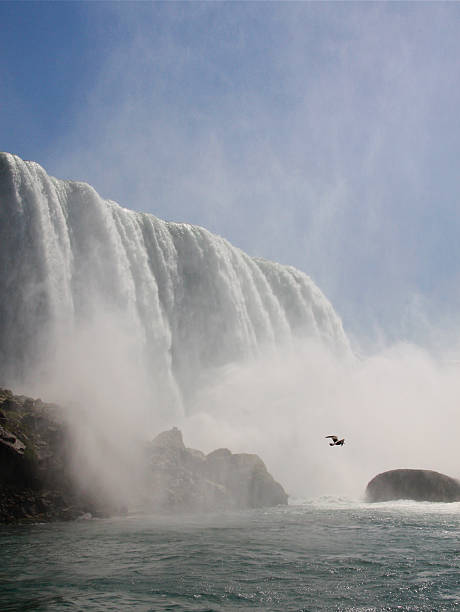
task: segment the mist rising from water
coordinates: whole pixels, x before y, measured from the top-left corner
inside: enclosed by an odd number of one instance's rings
[[[437,470],[460,478],[455,433],[460,425],[458,402],[460,391],[459,364],[437,361],[421,348],[405,344],[397,345],[365,359],[339,358],[320,345],[311,342],[298,345],[294,351],[284,352],[245,366],[232,366],[212,385],[204,389],[196,405],[196,412],[183,426],[187,438],[200,447],[209,448],[218,443],[240,451],[250,449],[260,453],[273,473],[293,496],[341,495],[361,497],[368,481],[377,473],[394,468],[421,468]],[[344,447],[329,447],[325,435],[336,434],[346,439]]]
[[[294,495],[342,494],[359,495],[376,472],[402,467],[429,468],[457,476],[456,447],[449,435],[459,424],[455,401],[459,395],[458,366],[440,363],[423,350],[403,344],[361,361],[352,355],[339,318],[323,294],[305,274],[288,267],[252,258],[200,227],[163,222],[150,215],[137,214],[101,199],[90,186],[49,178],[40,166],[3,154],[0,172],[0,258],[3,272],[0,276],[0,383],[65,405],[74,425],[76,466],[82,477],[121,499],[132,497],[141,482],[140,461],[142,443],[173,424],[182,428],[186,444],[207,451],[226,446],[234,451],[259,453],[275,477]],[[345,447],[329,448],[325,435],[345,436]]]

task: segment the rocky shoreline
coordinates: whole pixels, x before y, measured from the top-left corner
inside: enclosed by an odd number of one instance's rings
[[[10,390],[0,388],[0,522],[7,523],[36,521],[43,522],[75,519],[88,513],[95,516],[106,514],[93,500],[88,499],[76,485],[71,473],[69,452],[71,439],[70,431],[62,410],[58,406],[25,396],[15,395]]]
[[[72,431],[63,409],[54,404],[46,403],[41,400],[13,394],[11,390],[0,388],[0,523],[41,522],[77,519],[81,517],[105,517],[125,513],[126,506],[110,504],[96,495],[88,493],[92,486],[83,487],[81,478],[75,479],[75,467],[72,463]],[[252,454],[234,454],[227,449],[219,449],[207,455],[198,450],[185,448],[180,430],[174,428],[160,434],[151,442],[145,445],[142,495],[137,507],[149,512],[174,513],[220,511],[230,509],[241,509],[286,504],[288,498],[282,486],[274,480],[259,457]]]

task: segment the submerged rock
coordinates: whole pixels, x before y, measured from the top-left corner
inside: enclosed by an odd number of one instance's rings
[[[408,499],[417,501],[448,502],[460,501],[460,481],[435,471],[418,469],[397,469],[382,473],[374,477],[368,484],[366,490],[366,499],[371,502],[377,502],[402,499]]]
[[[272,478],[262,460],[255,454],[233,454],[229,449],[219,449],[206,455],[200,451],[185,447],[181,433],[177,428],[158,434],[148,449],[149,461],[149,474],[146,486],[149,492],[146,502],[151,509],[163,512],[201,512],[228,509],[241,509],[272,506],[286,504],[288,497],[281,485]]]

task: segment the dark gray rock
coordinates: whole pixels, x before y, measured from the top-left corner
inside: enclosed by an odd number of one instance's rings
[[[402,499],[408,499],[417,501],[448,502],[460,501],[460,482],[448,476],[431,470],[413,469],[397,469],[382,473],[374,477],[368,484],[366,490],[366,500],[373,502],[377,502]]]
[[[81,491],[74,480],[71,465],[70,451],[72,444],[71,431],[65,419],[65,411],[53,404],[49,404],[23,396],[15,396],[11,391],[0,388],[0,523],[36,521],[72,520],[86,513],[98,516],[114,513],[112,509],[103,508],[99,502]]]

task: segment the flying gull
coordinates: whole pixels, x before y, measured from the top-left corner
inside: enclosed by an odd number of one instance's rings
[[[332,441],[328,444],[331,446],[339,445],[342,446],[344,445],[344,438],[343,438],[339,440],[337,435],[330,435],[328,436],[326,436],[326,438],[330,438]]]

